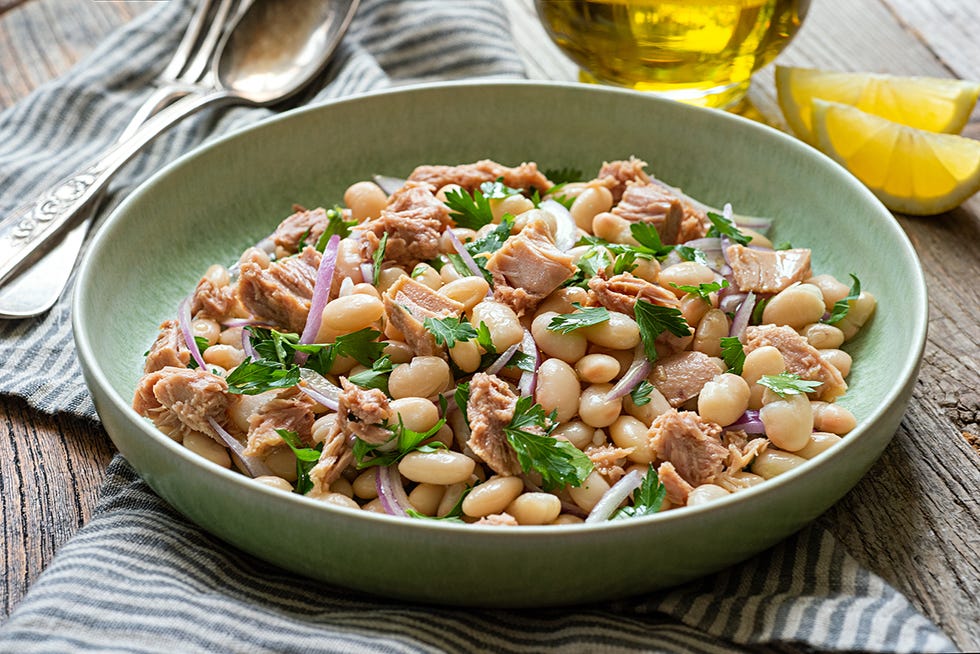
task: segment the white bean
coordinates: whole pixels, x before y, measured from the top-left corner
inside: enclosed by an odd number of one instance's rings
[[[577,375],[569,364],[559,359],[552,358],[544,361],[538,368],[538,378],[534,396],[536,402],[542,406],[546,413],[556,410],[558,422],[567,422],[579,411],[580,399],[580,387]]]

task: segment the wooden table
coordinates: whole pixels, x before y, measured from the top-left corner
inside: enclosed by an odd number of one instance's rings
[[[942,627],[963,650],[980,650],[980,389],[980,291],[980,194],[956,210],[935,218],[897,218],[916,248],[925,270],[931,299],[929,337],[923,366],[910,408],[892,444],[865,480],[821,519],[854,556],[909,597],[915,606]],[[57,550],[88,519],[113,448],[103,429],[93,423],[64,416],[50,417],[31,410],[20,399],[0,398],[0,423],[5,427],[0,447],[0,496],[3,502],[2,615],[8,614]],[[837,69],[980,79],[980,4],[973,0],[815,0],[802,31],[778,60],[783,63]],[[87,0],[0,0],[0,108],[8,106],[85,55],[104,34],[152,5],[145,2],[91,2]],[[574,80],[576,69],[549,43],[536,19],[531,0],[506,0],[518,48],[531,78]],[[763,118],[775,126],[785,127],[777,111],[770,67],[758,73],[750,97]],[[976,112],[964,134],[980,139],[980,112]]]

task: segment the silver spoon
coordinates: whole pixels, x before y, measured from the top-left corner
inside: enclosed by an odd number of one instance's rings
[[[88,207],[110,181],[114,174],[144,146],[176,122],[206,107],[237,104],[264,106],[278,103],[297,93],[320,73],[338,45],[356,10],[359,0],[255,0],[223,39],[212,61],[209,77],[201,89],[182,98],[149,120],[127,140],[116,144],[80,172],[65,179],[43,194],[38,201],[20,207],[0,223],[0,283],[41,255],[54,241],[53,237]]]

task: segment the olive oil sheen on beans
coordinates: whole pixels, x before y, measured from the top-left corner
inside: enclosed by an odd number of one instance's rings
[[[580,79],[585,82],[602,83],[661,93],[678,100],[711,107],[729,107],[738,103],[746,92],[752,73],[773,60],[798,30],[809,3],[803,0],[536,0],[539,15],[554,41],[581,68]]]

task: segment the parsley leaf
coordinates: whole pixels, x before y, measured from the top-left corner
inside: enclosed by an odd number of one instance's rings
[[[229,393],[237,394],[254,395],[273,389],[293,387],[298,383],[300,378],[299,367],[294,365],[285,368],[277,363],[262,359],[254,361],[248,356],[243,363],[236,367],[226,378]]]
[[[476,336],[477,344],[488,354],[496,354],[497,350],[492,341],[492,337],[488,326],[482,320],[476,329]]]
[[[373,264],[373,278],[372,283],[377,287],[380,272],[388,240],[388,234],[386,231],[382,237],[377,248],[372,256]]]
[[[399,416],[399,424],[392,429],[393,433],[391,439],[382,445],[372,445],[356,437],[352,448],[357,468],[362,469],[374,466],[386,466],[395,463],[412,451],[420,451],[429,452],[446,447],[443,443],[439,442],[428,445],[421,445],[424,441],[435,435],[445,423],[445,419],[441,419],[431,428],[423,432],[417,432],[406,427]],[[396,445],[396,449],[388,451],[380,449],[393,441]]]
[[[703,265],[709,265],[707,255],[700,249],[684,245],[678,245],[674,247],[674,249],[682,259],[699,263]]]
[[[655,387],[646,380],[642,380],[630,393],[630,396],[635,406],[639,407],[648,404],[651,400],[650,396]]]
[[[203,353],[208,348],[210,344],[207,338],[200,336],[194,336],[193,338],[199,351]],[[188,362],[188,368],[195,369],[199,367],[197,362],[192,356]],[[145,356],[149,355],[149,351],[147,351],[144,355]]]
[[[284,429],[275,429],[276,432],[290,448],[295,455],[297,468],[297,479],[294,492],[304,495],[313,488],[309,473],[319,460],[322,448],[322,443],[315,448],[304,447],[296,432]]]
[[[728,279],[723,279],[719,282],[701,283],[696,286],[690,285],[678,285],[671,283],[670,285],[679,290],[685,293],[698,296],[706,302],[711,303],[710,293],[718,291],[729,286]]]
[[[638,222],[630,225],[630,231],[634,239],[642,245],[652,251],[658,259],[667,256],[675,247],[671,245],[664,245],[657,230],[650,224]]]
[[[461,413],[468,424],[467,407],[470,392],[469,387],[469,382],[466,382],[458,384],[454,392],[454,400]]]
[[[678,337],[685,337],[690,335],[690,327],[678,309],[656,305],[643,299],[637,299],[634,308],[635,317],[639,328],[646,355],[649,361],[655,361],[657,357],[655,346],[655,341],[665,330]]]
[[[789,395],[804,394],[809,393],[822,384],[820,381],[812,381],[804,380],[794,373],[784,372],[776,375],[764,375],[759,379],[758,384],[767,387],[779,396],[783,398]]]
[[[493,214],[488,200],[478,188],[474,190],[472,196],[464,189],[456,189],[447,193],[445,203],[450,208],[450,216],[455,222],[457,226],[477,230],[493,221]]]
[[[723,236],[727,237],[734,242],[744,246],[750,242],[751,238],[740,231],[732,220],[722,215],[712,212],[707,212],[707,216],[712,224],[707,233],[707,237],[719,237]]]
[[[771,298],[761,298],[756,304],[750,317],[750,325],[758,325],[762,323],[762,317],[766,306]]]
[[[576,263],[577,271],[565,282],[564,286],[577,286],[588,289],[588,282],[597,275],[599,270],[606,268],[610,263],[606,250],[601,247],[592,247],[581,256]]]
[[[738,337],[733,336],[729,337],[722,337],[720,340],[722,351],[722,357],[725,363],[728,367],[728,372],[732,373],[736,375],[741,375],[744,362],[746,356],[743,347],[743,345]]]
[[[420,519],[441,521],[448,522],[461,523],[465,524],[463,520],[457,515],[449,514],[445,516],[429,516],[419,512],[417,510],[409,508],[410,509],[406,509],[406,515],[411,518]]]
[[[388,395],[388,376],[393,369],[394,365],[388,355],[384,355],[373,362],[371,369],[360,372],[350,376],[348,380],[352,383],[362,388],[367,389],[377,388]]]
[[[773,251],[779,251],[784,250],[793,249],[792,243],[788,241],[784,241],[778,243],[773,246]]]
[[[609,311],[604,307],[584,307],[579,303],[576,302],[572,305],[577,309],[575,312],[567,314],[560,314],[552,318],[547,327],[548,330],[566,334],[578,329],[598,324],[609,320],[610,316]]]
[[[479,260],[475,255],[486,253],[493,253],[500,249],[511,235],[515,219],[509,214],[505,214],[498,225],[484,236],[465,245],[470,254]]]
[[[583,176],[582,170],[570,167],[564,167],[556,169],[547,169],[543,171],[544,176],[554,183],[557,187],[565,184],[582,180]],[[554,186],[549,192],[550,193],[554,190]]]
[[[659,477],[651,464],[639,488],[634,492],[633,505],[619,509],[609,520],[616,520],[651,515],[660,511],[666,496],[666,488],[660,483]]]
[[[273,362],[277,362],[281,365],[286,366],[291,365],[294,360],[294,346],[299,342],[299,335],[292,333],[283,333],[272,329],[248,326],[244,328],[249,332],[251,344],[257,355],[262,359]]]
[[[636,269],[638,265],[636,262],[637,254],[633,251],[627,251],[617,255],[613,263],[613,274],[616,275],[628,272],[632,273],[632,271]]]
[[[593,465],[589,458],[568,441],[556,439],[550,436],[550,432],[555,426],[555,412],[547,417],[543,408],[529,397],[522,397],[517,400],[513,418],[503,430],[508,441],[517,454],[519,463],[525,472],[536,471],[541,475],[544,489],[549,490],[566,485],[579,486],[592,471]],[[544,431],[544,435],[527,430],[528,428]]]
[[[523,352],[517,351],[512,356],[505,366],[508,367],[516,367],[520,370],[533,373],[535,372],[534,361],[534,357]]]
[[[351,227],[357,225],[357,220],[344,221],[342,211],[339,207],[335,207],[327,211],[328,224],[323,233],[317,241],[315,248],[322,253],[331,237],[336,234],[342,239],[348,237],[351,232]]]
[[[518,195],[522,192],[518,189],[511,188],[505,185],[501,176],[496,181],[490,182],[483,182],[480,186],[480,190],[486,199],[501,199],[515,195]]]
[[[470,323],[455,316],[450,316],[445,318],[426,317],[423,322],[424,327],[432,334],[437,344],[444,345],[451,350],[458,342],[465,342],[477,338],[477,331]]]
[[[347,356],[352,358],[362,365],[371,366],[382,356],[386,344],[377,340],[382,333],[369,327],[337,337],[332,345],[335,356]]]
[[[852,273],[850,275],[852,282],[848,295],[834,303],[830,316],[825,320],[820,321],[831,325],[835,324],[841,320],[848,314],[850,307],[849,301],[858,299],[861,292],[861,283],[857,276]]]

